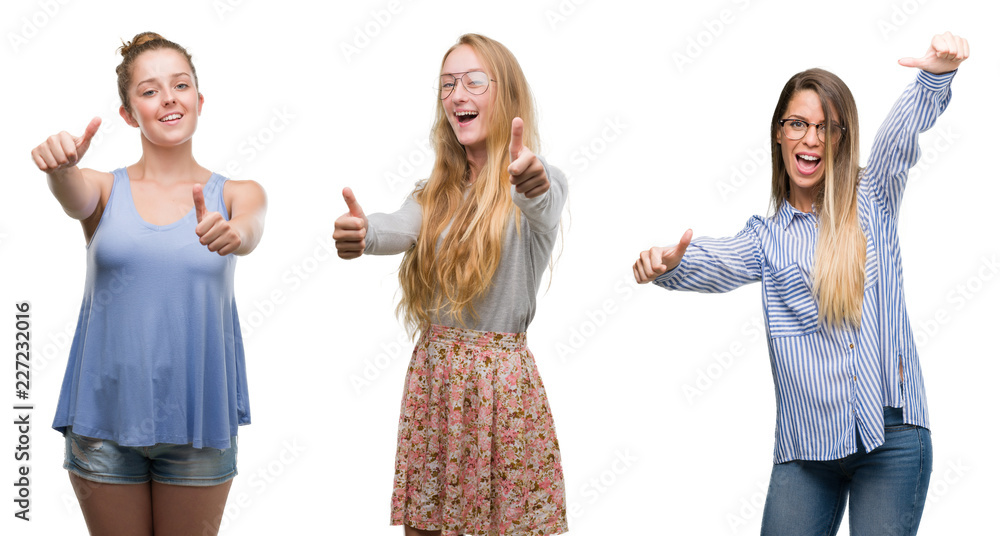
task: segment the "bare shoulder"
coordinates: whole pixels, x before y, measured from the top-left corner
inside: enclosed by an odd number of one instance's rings
[[[245,199],[249,200],[255,198],[266,199],[266,194],[262,186],[254,180],[236,180],[230,179],[225,182],[224,187],[224,195],[227,200],[238,200]]]
[[[108,201],[114,181],[114,175],[110,172],[99,171],[88,168],[80,168],[79,170],[85,182],[97,187],[99,192],[99,198],[93,214],[89,217],[99,220],[104,208]]]
[[[114,175],[110,172],[99,171],[88,168],[80,168],[80,171],[86,181],[96,185],[100,188],[102,201],[107,201],[107,195],[110,191],[114,180]]]
[[[267,199],[266,194],[262,186],[254,180],[234,180],[230,179],[225,182],[223,191],[224,201],[231,215],[235,207],[238,211],[244,209],[255,210],[265,208],[267,204]]]

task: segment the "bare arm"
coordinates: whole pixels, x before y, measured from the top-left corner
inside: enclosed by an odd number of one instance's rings
[[[262,187],[254,181],[227,181],[224,191],[225,202],[230,208],[231,217],[227,220],[217,212],[207,212],[201,185],[197,184],[192,188],[198,222],[196,232],[202,244],[222,256],[230,254],[245,255],[253,251],[262,237],[267,204],[266,195]]]
[[[234,253],[238,255],[246,255],[253,251],[259,243],[263,235],[267,203],[266,193],[258,183],[251,181],[229,181],[233,188],[230,225],[235,228],[241,238],[241,245]]]

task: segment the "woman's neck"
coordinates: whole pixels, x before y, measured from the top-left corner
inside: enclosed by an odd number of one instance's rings
[[[466,153],[469,169],[469,182],[472,183],[484,167],[487,159],[487,156],[485,148],[480,150],[471,150],[466,147]]]
[[[131,167],[136,171],[130,174],[133,178],[143,180],[151,180],[162,183],[183,182],[205,182],[212,173],[197,163],[193,157],[192,150],[192,143],[190,139],[180,145],[169,147],[154,145],[142,135],[142,142],[143,154],[139,161]]]
[[[806,213],[811,213],[817,197],[817,189],[814,187],[811,191],[807,191],[799,189],[793,189],[790,191],[787,199],[790,205],[801,212]]]

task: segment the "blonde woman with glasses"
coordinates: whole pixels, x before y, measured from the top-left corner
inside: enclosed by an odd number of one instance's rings
[[[349,212],[336,219],[334,237],[341,258],[404,253],[399,275],[403,296],[398,308],[411,332],[421,332],[407,371],[401,410],[390,523],[404,526],[405,535],[547,535],[567,532],[565,494],[559,447],[547,398],[524,334],[535,313],[536,295],[556,239],[568,185],[562,173],[536,156],[538,138],[531,94],[519,64],[506,46],[486,37],[468,33],[446,52],[441,68],[436,121],[431,136],[437,157],[429,180],[421,182],[396,213],[366,215],[348,187],[343,192]]]

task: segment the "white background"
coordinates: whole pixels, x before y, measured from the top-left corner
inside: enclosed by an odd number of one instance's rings
[[[86,258],[80,225],[64,215],[28,156],[32,148],[60,129],[78,135],[95,114],[105,121],[82,165],[105,171],[132,163],[140,156],[139,136],[117,116],[116,46],[141,31],[154,30],[190,48],[206,100],[194,150],[199,163],[235,178],[257,180],[270,196],[266,233],[256,252],[238,262],[237,295],[245,332],[253,424],[240,430],[239,474],[232,488],[222,534],[401,534],[388,526],[398,408],[410,344],[395,317],[398,256],[344,262],[326,253],[335,218],[346,210],[339,190],[350,185],[367,212],[393,211],[431,165],[425,145],[435,107],[434,85],[443,52],[464,32],[481,32],[506,44],[520,61],[537,99],[544,155],[572,178],[563,245],[549,289],[543,288],[529,338],[551,401],[563,456],[572,534],[758,534],[773,445],[774,403],[757,284],[719,297],[677,293],[633,283],[630,267],[641,249],[674,243],[689,226],[699,235],[733,235],[752,214],[766,214],[769,190],[768,122],[783,82],[800,70],[819,65],[842,76],[859,103],[864,158],[884,114],[916,72],[896,65],[899,57],[923,54],[933,34],[948,30],[968,38],[973,53],[953,82],[954,100],[934,130],[923,135],[924,157],[911,177],[901,218],[909,310],[916,329],[931,411],[935,461],[921,534],[979,534],[986,529],[997,501],[996,447],[988,442],[996,405],[998,298],[996,229],[992,206],[997,198],[995,97],[1000,77],[994,3],[943,0],[633,2],[551,0],[492,3],[371,0],[347,3],[233,1],[105,2],[20,0],[3,2],[0,30],[3,190],[0,218],[0,311],[3,337],[13,342],[14,302],[32,301],[31,522],[13,519],[15,411],[7,409],[0,430],[0,508],[5,534],[79,534],[85,526],[62,465],[63,439],[50,427],[82,293]],[[13,347],[4,345],[3,398],[13,406]]]

